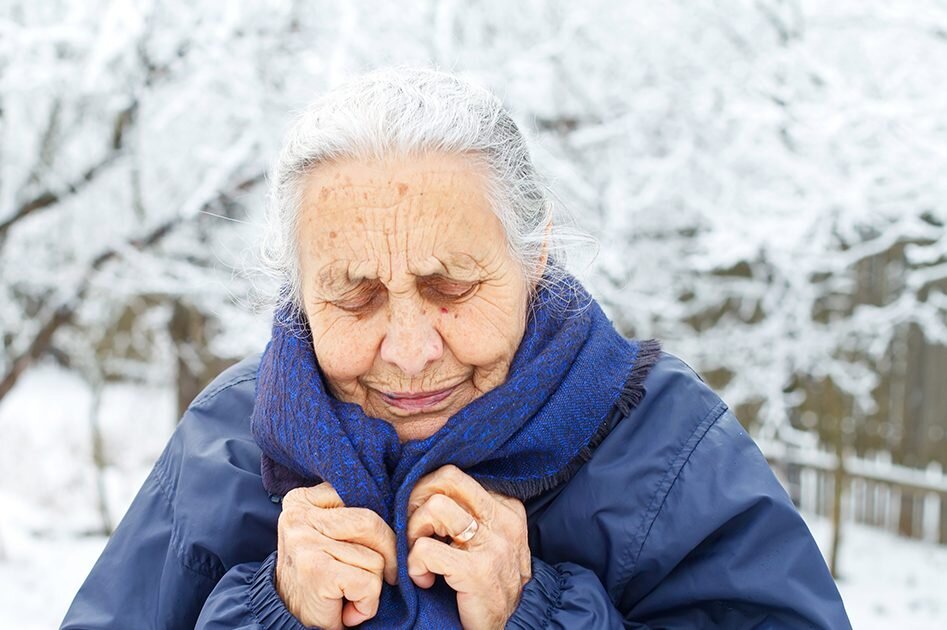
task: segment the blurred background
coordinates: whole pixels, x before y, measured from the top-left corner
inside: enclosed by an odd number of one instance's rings
[[[269,167],[293,112],[350,74],[390,63],[434,65],[494,89],[530,137],[534,158],[567,215],[599,241],[598,251],[579,252],[573,268],[624,334],[655,338],[695,367],[737,412],[803,512],[838,580],[855,627],[947,628],[947,300],[947,1],[846,0],[495,2],[425,0],[410,3],[0,0],[0,615],[11,628],[54,628],[191,400],[223,368],[265,346],[271,314],[253,306],[270,288],[253,269]]]

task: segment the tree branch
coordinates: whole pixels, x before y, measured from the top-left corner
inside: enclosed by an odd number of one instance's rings
[[[98,175],[112,164],[123,152],[127,131],[134,119],[139,101],[135,99],[118,113],[113,124],[108,153],[97,162],[88,168],[77,178],[58,191],[49,189],[24,202],[14,211],[10,217],[0,223],[0,243],[13,225],[24,218],[38,211],[56,204],[68,196],[76,194],[93,182]],[[51,138],[46,137],[45,142],[50,142]],[[48,129],[44,137],[50,133]],[[50,126],[55,126],[51,121]]]
[[[25,350],[12,360],[9,368],[0,381],[0,401],[12,389],[24,371],[50,348],[54,334],[63,326],[71,321],[86,295],[96,275],[106,263],[120,256],[120,252],[130,247],[139,251],[143,251],[157,244],[177,227],[193,217],[201,215],[195,213],[178,215],[161,224],[143,236],[127,240],[122,247],[109,248],[93,258],[73,295],[55,308]],[[227,191],[222,191],[204,203],[200,210],[205,210],[227,197],[234,191],[245,191],[262,182],[265,176],[262,171],[244,179]]]

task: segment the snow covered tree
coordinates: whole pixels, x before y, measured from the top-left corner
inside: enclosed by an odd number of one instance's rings
[[[597,259],[575,267],[626,334],[657,337],[695,366],[763,437],[793,438],[795,430],[845,424],[846,438],[870,448],[897,448],[909,421],[903,382],[931,370],[910,362],[920,348],[936,359],[947,341],[947,182],[947,127],[943,126],[947,10],[939,3],[745,1],[691,2],[422,2],[404,6],[366,2],[47,2],[7,1],[0,33],[0,400],[37,359],[53,358],[94,382],[122,379],[179,384],[181,405],[224,364],[263,347],[268,316],[245,308],[257,280],[241,272],[258,237],[266,173],[291,112],[353,72],[391,63],[433,64],[482,83],[499,93],[533,141],[535,160],[568,214],[601,242]],[[924,459],[947,453],[946,427],[932,419],[924,424]],[[832,419],[818,401],[826,387],[841,393]]]

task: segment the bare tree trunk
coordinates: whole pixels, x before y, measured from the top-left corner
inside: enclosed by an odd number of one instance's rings
[[[105,474],[107,466],[107,460],[104,450],[104,444],[99,417],[103,384],[98,379],[93,385],[92,402],[89,414],[89,425],[90,431],[92,460],[95,478],[97,506],[100,515],[102,526],[102,532],[107,536],[111,536],[113,529],[113,525],[109,510]]]
[[[844,440],[840,421],[839,423],[835,443],[835,451],[837,458],[837,463],[834,473],[832,513],[832,533],[829,568],[833,577],[838,579],[839,552],[842,536],[842,507],[843,491],[846,478],[844,463]]]
[[[203,351],[207,343],[206,326],[207,320],[195,307],[176,299],[169,327],[177,361],[177,376],[176,380],[177,398],[177,418],[181,417],[191,402],[206,384],[203,380],[205,369]]]
[[[209,318],[194,306],[178,299],[174,304],[169,330],[174,346],[177,362],[177,392],[178,412],[177,417],[181,418],[190,404],[205,387],[222,371],[234,363],[233,359],[214,356],[208,348],[210,334],[208,330]]]

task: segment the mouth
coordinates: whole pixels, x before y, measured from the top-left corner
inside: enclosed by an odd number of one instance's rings
[[[437,391],[412,393],[402,392],[380,392],[382,399],[389,405],[396,408],[411,412],[421,412],[438,410],[438,406],[452,394],[460,385],[456,385],[449,388]]]

